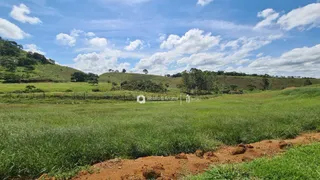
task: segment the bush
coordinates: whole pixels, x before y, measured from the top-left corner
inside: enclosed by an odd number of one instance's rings
[[[165,86],[161,83],[158,84],[153,82],[149,80],[134,80],[132,81],[126,81],[121,83],[121,88],[124,90],[138,91],[153,92],[157,93],[166,92],[167,90]]]
[[[73,92],[73,90],[69,89],[68,89],[64,92]]]
[[[92,92],[100,92],[100,89],[96,88],[92,89]]]

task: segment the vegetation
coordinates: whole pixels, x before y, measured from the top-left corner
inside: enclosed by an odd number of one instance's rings
[[[92,85],[98,85],[99,81],[98,82],[99,77],[98,75],[91,73],[85,74],[87,73],[79,72],[74,72],[71,76],[71,81],[74,82],[87,82]]]
[[[121,88],[121,89],[125,90],[136,91],[143,91],[147,92],[162,93],[167,91],[166,87],[161,83],[157,84],[149,80],[134,80],[132,81],[125,81],[120,84]]]
[[[271,159],[267,158],[258,159],[251,162],[238,165],[227,165],[215,167],[205,173],[192,177],[187,179],[194,180],[205,180],[210,179],[214,180],[227,179],[268,179],[275,179],[273,180],[282,179],[318,179],[320,175],[320,163],[318,159],[320,155],[320,143],[316,143],[314,144],[300,147],[296,147],[291,149],[283,155],[275,157]]]
[[[304,131],[320,129],[319,86],[310,86],[303,88],[290,89],[282,91],[265,92],[241,95],[224,95],[214,99],[198,101],[180,106],[178,102],[150,103],[142,105],[132,102],[112,102],[103,105],[97,104],[33,104],[29,105],[19,104],[0,104],[0,137],[3,141],[0,141],[0,178],[11,178],[20,176],[33,178],[38,177],[43,173],[60,174],[71,172],[82,166],[117,157],[129,157],[133,158],[150,155],[163,155],[176,154],[182,152],[193,152],[197,149],[208,150],[215,149],[220,143],[232,144],[256,142],[263,139],[284,138],[291,138]]]
[[[0,79],[6,83],[36,82],[66,81],[70,81],[70,77],[71,73],[78,71],[71,68],[56,65],[54,60],[48,59],[44,56],[38,53],[26,52],[22,50],[22,46],[13,41],[4,40],[0,36]]]

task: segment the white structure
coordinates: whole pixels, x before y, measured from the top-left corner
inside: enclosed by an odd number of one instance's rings
[[[186,102],[189,103],[191,102],[191,98],[188,94],[186,97]]]
[[[146,99],[145,96],[141,95],[140,95],[138,96],[137,97],[137,102],[141,104],[145,104],[146,103]]]

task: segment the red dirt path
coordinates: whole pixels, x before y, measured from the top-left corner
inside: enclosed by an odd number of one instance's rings
[[[152,156],[140,158],[134,160],[120,159],[116,159],[107,161],[97,164],[92,167],[95,172],[91,174],[87,172],[81,172],[72,180],[141,180],[149,178],[155,178],[164,180],[168,179],[180,179],[178,178],[190,174],[196,174],[205,171],[211,164],[237,163],[246,161],[250,161],[257,158],[265,156],[272,156],[284,152],[287,147],[305,144],[309,144],[313,142],[320,142],[320,133],[309,133],[307,134],[303,134],[294,139],[286,140],[266,140],[259,142],[245,145],[241,144],[237,146],[222,146],[216,151],[203,153],[199,150],[194,154],[184,154],[184,153],[174,156],[162,157],[164,156]]]
[[[284,140],[266,140],[259,142],[246,145],[241,144],[235,147],[229,146],[223,146],[214,152],[207,152],[203,154],[200,150],[193,154],[184,154],[184,153],[174,156],[162,157],[164,156],[155,156],[145,157],[133,160],[124,160],[116,159],[97,164],[92,167],[96,170],[93,174],[91,174],[84,172],[79,173],[73,180],[123,180],[127,179],[134,180],[146,179],[148,177],[154,177],[158,179],[177,179],[180,177],[190,174],[194,174],[202,172],[212,164],[235,163],[252,160],[259,157],[275,155],[284,151],[288,146],[307,144],[314,142],[320,141],[320,133],[309,133],[296,137],[298,138],[282,141]]]

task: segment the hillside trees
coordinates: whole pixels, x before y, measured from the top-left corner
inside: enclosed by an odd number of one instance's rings
[[[144,69],[143,72],[144,74],[148,74],[148,70],[146,69]]]
[[[132,81],[125,81],[121,83],[121,89],[125,90],[136,91],[154,92],[155,93],[162,93],[167,91],[166,86],[161,83],[158,84],[153,82],[149,80],[134,80]]]
[[[205,94],[211,93],[211,92],[216,90],[217,83],[216,74],[213,72],[208,71],[204,71],[194,68],[193,68],[189,71],[184,71],[182,74],[182,84],[181,88],[188,93]]]
[[[99,80],[99,76],[95,74],[91,73],[85,74],[87,73],[81,72],[74,72],[71,76],[71,81],[74,82],[87,82],[92,85],[97,85],[99,83],[98,78]]]
[[[313,84],[310,79],[306,79],[304,83],[304,86],[308,86]]]

